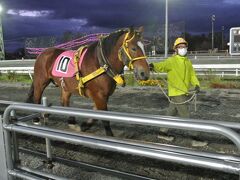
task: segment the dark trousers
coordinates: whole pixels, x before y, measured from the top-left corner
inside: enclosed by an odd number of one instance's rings
[[[170,103],[169,105],[169,109],[168,107],[167,114],[165,115],[170,116],[176,116],[184,118],[188,118],[190,117],[189,106],[189,101],[188,103],[180,104],[176,104]],[[178,103],[181,103],[186,101],[191,97],[189,97],[186,95],[182,95],[178,96],[174,96],[170,97],[171,101]]]
[[[177,104],[169,103],[169,105],[166,115],[169,116],[175,116],[185,118],[189,118],[190,116],[189,107],[189,103],[179,104]],[[186,101],[190,98],[189,97],[185,95],[182,95],[178,96],[174,96],[170,97],[171,101],[178,103],[181,103]],[[169,129],[170,128],[166,128],[162,127],[160,128],[160,132],[167,133]]]
[[[190,116],[189,101],[188,103],[180,104],[176,104],[170,103],[167,112],[166,116],[175,116],[183,118],[190,118]],[[170,97],[172,102],[181,103],[186,101],[189,100],[190,97],[186,95],[181,95],[179,96],[174,96]],[[200,136],[200,132],[196,131],[191,131],[179,130],[175,130],[175,132],[177,131],[181,131],[181,133],[186,135],[187,136],[193,136],[195,139]],[[163,132],[168,132],[168,128],[160,128],[160,131]]]

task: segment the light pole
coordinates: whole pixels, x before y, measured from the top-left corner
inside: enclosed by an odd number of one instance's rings
[[[224,31],[225,27],[223,25],[222,27],[222,50],[224,50]]]
[[[212,26],[212,52],[214,49],[214,24],[216,16],[214,15],[211,16]]]
[[[2,23],[1,16],[3,9],[0,3],[0,60],[4,60],[5,58],[4,46],[3,37]]]
[[[169,57],[168,56],[168,0],[166,0],[165,3],[166,7],[165,5],[165,58]]]

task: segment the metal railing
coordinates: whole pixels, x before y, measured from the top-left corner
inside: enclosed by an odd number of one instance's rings
[[[7,73],[12,72],[20,74],[27,74],[31,73],[31,75],[34,71],[34,67],[0,67],[0,72],[3,73]]]
[[[7,103],[12,104],[5,109],[3,117],[3,123],[0,128],[4,131],[4,138],[1,137],[0,142],[4,140],[5,144],[3,151],[0,150],[2,159],[0,161],[6,161],[6,167],[2,169],[4,175],[10,179],[14,176],[19,177],[26,174],[20,171],[14,168],[15,166],[13,149],[14,145],[12,144],[10,132],[27,134],[53,140],[63,141],[69,143],[79,144],[95,148],[141,156],[161,160],[177,163],[222,171],[230,173],[239,174],[240,170],[240,156],[215,153],[211,153],[191,150],[180,147],[155,144],[151,143],[147,143],[103,137],[99,137],[91,135],[78,134],[50,128],[26,124],[24,122],[24,117],[14,123],[10,122],[11,112],[18,110],[25,112],[36,113],[43,113],[90,118],[102,120],[107,120],[113,122],[117,122],[151,126],[164,127],[213,133],[222,135],[232,141],[236,145],[239,153],[240,147],[240,135],[228,127],[239,127],[240,123],[227,123],[215,121],[203,122],[203,120],[185,119],[163,116],[140,115],[134,114],[114,112],[98,111],[74,108],[52,107],[44,107],[40,105],[21,103],[4,102]],[[33,170],[32,174],[38,174],[38,170]],[[28,115],[25,119],[29,119]],[[17,153],[16,149],[14,152]],[[41,175],[40,170],[39,173]]]
[[[217,75],[222,77],[227,76],[239,76],[240,68],[240,64],[207,64],[209,65],[203,64],[194,64],[193,67],[194,67],[197,74],[198,75]],[[0,72],[2,73],[6,73],[13,72],[19,74],[28,74],[32,80],[32,75],[34,70],[33,67],[0,67]],[[125,71],[128,72],[128,68],[125,68]],[[166,74],[164,73],[159,73],[162,74]]]
[[[231,57],[231,60],[235,60],[234,61],[230,63],[235,63],[233,64],[216,64],[216,60],[215,63],[207,64],[193,64],[193,68],[194,67],[197,74],[198,75],[216,75],[224,77],[225,76],[239,76],[240,66],[240,57]],[[28,74],[32,80],[32,75],[34,71],[34,60],[32,61],[27,60],[25,61],[16,61],[17,65],[19,66],[17,67],[10,65],[6,65],[6,67],[4,62],[2,65],[2,67],[0,67],[0,73],[7,73],[12,72],[22,74]],[[163,60],[161,57],[148,57],[148,62],[155,62]],[[200,61],[202,59],[197,59],[197,57],[191,57],[196,60],[196,59]],[[218,57],[219,60],[221,60],[225,57]],[[7,63],[12,61],[2,61]],[[128,71],[128,69],[126,66],[125,71]],[[207,57],[210,58],[214,58],[212,57]],[[23,63],[28,62],[25,64]],[[21,65],[19,65],[19,64],[23,64]]]

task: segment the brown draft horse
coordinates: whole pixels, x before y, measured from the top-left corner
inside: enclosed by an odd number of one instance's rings
[[[141,27],[136,29],[132,28],[120,30],[112,33],[107,36],[102,38],[97,42],[90,44],[84,58],[81,68],[78,73],[82,77],[83,77],[97,70],[100,66],[107,65],[107,71],[87,82],[84,86],[84,96],[91,98],[94,103],[94,109],[99,110],[107,110],[107,104],[109,97],[114,91],[116,87],[116,82],[113,77],[117,74],[122,74],[124,70],[125,65],[133,69],[136,80],[147,80],[149,77],[149,67],[146,58],[143,45],[141,42],[142,37],[143,27]],[[27,102],[32,102],[40,104],[43,91],[48,86],[51,81],[61,88],[61,102],[62,106],[69,106],[71,94],[79,94],[78,85],[79,83],[75,77],[65,78],[53,77],[51,72],[56,58],[66,50],[55,48],[48,48],[37,57],[34,68],[34,79],[30,90],[29,90]],[[102,121],[105,129],[106,135],[113,136],[109,121]],[[89,120],[81,124],[81,131],[84,131],[90,128],[94,121],[95,120]],[[70,117],[68,121],[69,124],[76,124],[75,117]],[[61,85],[62,81],[64,81],[64,87]]]

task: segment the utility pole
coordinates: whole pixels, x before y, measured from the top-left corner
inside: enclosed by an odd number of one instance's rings
[[[165,5],[165,58],[169,57],[168,56],[168,0],[166,0],[165,3],[166,7]]]
[[[214,15],[211,16],[212,26],[212,52],[214,49],[214,24],[216,16]]]
[[[222,50],[224,50],[224,31],[225,27],[223,25],[222,27]]]
[[[4,46],[3,37],[2,22],[2,14],[1,16],[2,12],[2,7],[0,3],[0,60],[4,60],[5,58]]]

